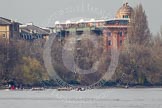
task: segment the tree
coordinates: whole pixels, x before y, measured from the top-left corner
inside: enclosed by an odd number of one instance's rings
[[[7,54],[6,49],[7,49],[6,42],[1,40],[0,41],[0,80],[4,80],[5,78],[5,64],[7,63],[6,60],[7,56],[6,58],[6,52]]]
[[[151,34],[148,25],[147,17],[143,8],[141,4],[138,5],[138,6],[134,8],[134,12],[131,18],[128,30],[128,32],[125,43],[126,50],[122,50],[121,52],[118,70],[117,68],[118,73],[116,77],[118,77],[123,73],[127,74],[127,82],[134,84],[144,84],[148,83],[147,74],[148,74],[153,71],[152,70],[153,58],[150,48],[151,49],[150,43],[151,41]],[[120,79],[119,77],[118,79]]]
[[[12,40],[12,39],[9,41],[0,40],[0,82],[4,82],[13,81],[17,82],[20,84],[35,83],[44,80],[48,79],[48,75],[43,64],[43,55],[42,57],[43,51],[43,45],[41,44],[45,43],[40,40],[34,42],[30,42],[21,40]]]
[[[38,60],[34,58],[28,57],[23,57],[21,63],[19,64],[16,65],[18,66],[15,66],[13,74],[15,80],[19,83],[28,84],[32,84],[43,81],[44,79],[45,81],[47,77],[47,73],[46,72]]]
[[[53,43],[51,54],[52,56],[53,67],[54,67],[57,73],[64,81],[69,82],[79,82],[79,84],[84,85],[89,85],[94,83],[100,79],[105,73],[110,62],[110,56],[109,58],[108,54],[105,54],[103,48],[103,40],[102,36],[96,36],[95,34],[91,34],[84,32],[85,33],[81,36],[77,36],[72,34],[66,37],[61,41],[56,37]],[[71,70],[67,68],[63,62],[62,57],[62,52],[63,46],[69,53],[70,51],[72,55],[73,53],[74,60],[76,65],[75,66],[73,61],[69,59],[66,59],[66,63],[70,64],[71,68]],[[96,72],[85,74],[79,74],[82,73],[81,69],[83,70],[87,70],[93,72],[90,70],[96,66],[97,67]],[[66,43],[76,43],[73,49],[71,45],[67,45]],[[98,62],[98,66],[94,65],[96,62],[97,60]],[[64,54],[69,55],[67,54],[63,52]],[[67,57],[65,58],[69,58],[71,57]],[[91,40],[92,38],[93,40],[93,41]],[[94,46],[97,45],[97,47]],[[96,41],[96,45],[95,43]]]
[[[129,25],[130,27],[128,29],[128,35],[127,40],[128,38],[128,43],[133,44],[144,45],[148,44],[151,38],[151,35],[150,30],[148,26],[148,23],[146,14],[144,10],[143,9],[142,4],[140,4],[134,8],[134,13],[133,13],[130,21],[130,25]]]

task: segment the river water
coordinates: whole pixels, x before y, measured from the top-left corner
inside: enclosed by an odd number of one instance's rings
[[[0,90],[0,108],[162,108],[162,88],[152,88],[150,89],[97,89],[82,91],[60,91],[49,89],[50,90],[40,91],[29,91],[31,90],[25,91],[10,91]]]

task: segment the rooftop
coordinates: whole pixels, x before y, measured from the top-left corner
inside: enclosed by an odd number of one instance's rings
[[[20,29],[25,32],[30,33],[31,33],[31,31],[38,34],[49,34],[49,32],[51,32],[46,29],[41,28],[37,26],[33,25],[33,23],[28,23],[25,25],[20,25]]]
[[[12,24],[12,21],[8,19],[1,17],[0,18],[0,24],[3,25],[8,25]]]

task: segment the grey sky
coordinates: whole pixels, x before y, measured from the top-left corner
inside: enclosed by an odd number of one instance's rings
[[[61,21],[67,19],[78,19],[84,17],[90,18],[97,17],[95,18],[103,17],[112,18],[114,17],[116,12],[121,6],[125,0],[0,0],[0,16],[15,20],[16,20],[23,23],[32,22],[37,25],[42,27],[51,26],[53,25],[55,21],[59,20]],[[133,7],[137,5],[137,4],[141,2],[142,3],[148,17],[150,27],[152,32],[155,33],[159,31],[160,27],[162,24],[162,5],[161,7],[162,1],[160,0],[128,0],[129,4]]]

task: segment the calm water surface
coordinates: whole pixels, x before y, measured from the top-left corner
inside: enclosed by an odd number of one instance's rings
[[[151,89],[101,89],[82,91],[59,91],[55,90],[35,91],[7,91],[1,90],[0,93],[0,108],[162,108],[162,88],[155,88]]]

